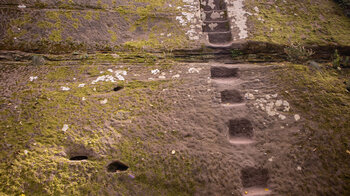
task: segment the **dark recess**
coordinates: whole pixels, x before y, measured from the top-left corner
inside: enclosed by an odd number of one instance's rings
[[[87,160],[89,158],[86,156],[74,156],[70,158],[70,160],[75,161]]]
[[[250,120],[244,118],[240,118],[238,119],[234,119],[229,121],[229,132],[230,138],[237,137],[252,137],[253,135],[253,126]]]
[[[129,168],[127,165],[119,161],[114,161],[107,166],[107,171],[110,172],[125,171]]]
[[[220,67],[211,67],[211,77],[214,78],[223,78],[234,77],[238,77],[238,70],[240,69],[236,68]]]
[[[121,90],[125,87],[119,86],[116,87],[112,90],[115,91],[116,91],[116,92]]]
[[[266,169],[250,167],[248,167],[241,170],[241,178],[243,187],[245,187],[246,188],[255,186],[266,187],[269,179],[268,170]]]
[[[243,102],[243,98],[238,90],[226,90],[221,92],[221,99],[222,103],[226,104],[227,103],[239,103]]]

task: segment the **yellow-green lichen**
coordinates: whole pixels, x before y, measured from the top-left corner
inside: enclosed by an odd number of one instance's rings
[[[111,38],[111,42],[116,42],[118,38],[117,35],[113,30],[109,29],[108,32],[109,33]]]
[[[350,45],[350,40],[348,35],[350,31],[350,19],[344,15],[341,9],[334,2],[327,0],[320,0],[316,3],[310,0],[301,2],[281,1],[277,1],[273,4],[249,0],[246,3],[247,7],[250,12],[256,13],[256,15],[251,15],[249,18],[254,28],[251,29],[251,35],[250,39],[258,41],[271,42],[281,44],[288,44],[292,42],[299,42],[305,44],[318,44],[322,45],[331,44]]]

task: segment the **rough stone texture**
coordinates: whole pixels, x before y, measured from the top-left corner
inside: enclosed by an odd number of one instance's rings
[[[111,1],[113,0],[93,1],[83,1],[79,0],[71,1],[43,1],[0,1],[0,46],[4,49],[19,49],[25,51],[32,51],[56,53],[61,53],[70,52],[76,50],[109,50],[117,48],[133,48],[151,50],[171,50],[177,48],[187,48],[196,47],[200,44],[191,40],[200,40],[200,34],[197,33],[196,26],[192,27],[197,21],[197,15],[190,13],[200,5],[193,2],[169,1],[154,1],[146,2],[137,0]],[[18,8],[22,4],[26,6],[25,8]]]

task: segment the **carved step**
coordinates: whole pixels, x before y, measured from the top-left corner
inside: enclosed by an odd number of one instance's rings
[[[230,31],[226,32],[210,32],[208,33],[209,43],[217,45],[223,44],[227,44],[231,42],[232,40],[232,35]]]
[[[214,10],[210,11],[206,11],[202,12],[203,15],[202,16],[204,21],[213,22],[222,21],[226,21],[227,19],[227,11],[225,10]]]
[[[271,190],[268,189],[267,186],[269,178],[269,173],[267,169],[261,168],[250,167],[246,167],[241,170],[241,178],[243,187],[244,195],[252,196],[256,196],[271,195]]]
[[[225,4],[224,0],[201,0],[201,7],[204,11],[217,10],[226,10],[226,2]]]
[[[230,31],[230,26],[228,21],[214,22],[207,22],[205,21],[203,25],[203,32],[225,32]]]

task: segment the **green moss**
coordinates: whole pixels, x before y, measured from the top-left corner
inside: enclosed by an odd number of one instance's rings
[[[90,87],[82,88],[77,88],[77,84],[64,85],[72,89],[68,92],[63,92],[59,90],[60,84],[58,83],[68,79],[73,75],[68,68],[59,67],[53,72],[48,74],[47,78],[38,84],[34,83],[29,85],[30,89],[38,89],[39,86],[41,91],[35,90],[24,91],[13,95],[25,102],[19,107],[23,110],[23,114],[20,119],[15,119],[12,114],[8,111],[1,113],[1,117],[5,117],[4,121],[0,124],[2,128],[10,125],[6,139],[2,142],[13,145],[22,153],[7,162],[12,163],[10,167],[5,166],[0,168],[7,168],[6,171],[2,170],[2,176],[1,181],[5,180],[12,186],[11,189],[0,190],[10,194],[17,194],[24,193],[30,195],[44,195],[67,194],[80,195],[100,188],[99,184],[104,182],[92,180],[89,176],[94,178],[103,173],[106,162],[91,160],[85,163],[72,165],[67,159],[57,154],[61,154],[62,149],[55,146],[68,142],[67,137],[74,143],[82,144],[91,148],[98,152],[106,147],[103,144],[103,138],[110,137],[119,134],[114,128],[101,134],[100,130],[103,125],[110,114],[119,111],[118,102],[119,96],[109,98],[110,105],[101,106],[98,102],[99,98],[93,96],[103,92],[110,92],[113,86],[113,83],[99,83],[95,92]],[[156,87],[156,83],[146,84],[130,83],[126,92],[127,95],[131,95],[136,98],[130,100],[137,104],[143,104],[149,102],[146,95],[137,89],[143,88],[152,89]],[[91,127],[90,131],[85,131],[82,136],[82,128],[80,124]],[[32,146],[27,156],[23,153],[28,143]],[[63,124],[69,124],[69,130],[66,132],[61,131]],[[138,106],[129,107],[126,111],[135,111]],[[84,96],[88,98],[84,103],[80,99]],[[25,140],[18,141],[19,136]],[[26,137],[27,133],[34,137]],[[6,156],[2,153],[2,158]]]
[[[10,24],[8,29],[7,30],[7,39],[9,40],[10,44],[12,44],[14,39],[16,39],[20,38],[28,33],[28,31],[24,29],[25,25],[32,22],[32,19],[29,14],[24,14],[23,16],[12,20],[8,23]]]
[[[61,42],[62,40],[62,31],[64,27],[63,26],[61,22],[60,13],[61,12],[55,11],[50,11],[46,12],[46,17],[53,22],[51,26],[50,24],[48,27],[53,29],[48,37],[48,39],[52,42]],[[45,28],[43,25],[51,23],[52,22],[42,22],[37,25],[40,25]]]
[[[57,30],[52,30],[51,34],[49,36],[49,40],[54,42],[58,42],[62,41],[62,31],[60,30],[55,29]]]
[[[92,61],[89,61],[90,63],[95,62],[101,62],[120,63],[137,64],[141,64],[144,66],[155,66],[158,60],[159,64],[165,67],[169,67],[172,66],[172,60],[166,58],[166,54],[159,55],[152,53],[148,53],[143,51],[137,50],[130,52],[118,52],[118,57],[116,58],[114,57],[110,54],[106,54],[98,53],[91,57]]]
[[[69,67],[52,67],[53,70],[49,72],[46,76],[46,79],[52,82],[60,81],[70,79],[72,78],[67,78],[67,76],[69,76],[73,77],[74,75],[74,73],[73,68]]]
[[[24,83],[20,90],[13,93],[9,99],[1,98],[0,103],[6,107],[0,109],[0,129],[5,131],[7,135],[1,134],[0,138],[5,147],[12,146],[0,152],[0,173],[0,192],[10,195],[19,195],[23,193],[27,195],[100,195],[105,189],[107,185],[113,185],[113,190],[121,194],[130,195],[131,185],[119,179],[127,174],[107,174],[105,168],[110,161],[116,158],[127,163],[130,167],[129,172],[136,177],[134,181],[136,188],[149,191],[155,195],[193,195],[195,184],[193,177],[192,158],[181,155],[159,157],[160,152],[152,152],[154,145],[158,145],[161,150],[163,141],[152,144],[142,142],[140,138],[134,137],[132,133],[136,131],[149,134],[149,138],[153,136],[154,127],[150,126],[135,128],[111,125],[107,122],[115,122],[117,113],[124,113],[123,120],[136,120],[145,116],[152,106],[159,112],[168,111],[163,98],[154,98],[158,91],[164,87],[171,88],[173,81],[128,81],[117,84],[124,85],[124,89],[117,93],[112,90],[116,83],[100,82],[94,86],[90,82],[100,74],[100,69],[105,71],[106,67],[100,66],[100,61],[108,59],[120,60],[124,58],[134,57],[141,59],[159,59],[155,54],[141,53],[137,54],[119,53],[120,58],[114,58],[110,55],[100,54],[91,57],[96,61],[90,59],[74,63],[62,61],[58,62],[51,61],[40,67],[40,71],[36,72],[40,78],[34,82]],[[91,149],[96,155],[89,157],[89,161],[81,162],[69,162],[69,148],[76,145],[81,146],[87,149]],[[8,106],[8,101],[14,101],[18,107],[16,111]],[[66,92],[61,90],[61,86],[68,86],[71,90]],[[64,123],[70,126],[65,133],[62,129]],[[105,98],[109,100],[106,105],[99,102]],[[81,83],[87,83],[84,88],[77,87]]]
[[[314,43],[322,45],[335,43],[343,45],[350,45],[350,39],[347,35],[350,31],[350,19],[343,14],[341,9],[333,2],[328,0],[320,0],[316,3],[311,1],[296,2],[282,1],[278,1],[273,5],[262,2],[258,2],[250,0],[246,2],[249,11],[254,13],[254,6],[258,7],[259,11],[256,16],[252,14],[249,18],[254,25],[254,29],[251,30],[252,36],[250,39],[258,41],[271,42],[281,44],[288,44],[291,42],[299,42],[303,44],[314,44]]]
[[[136,180],[138,184],[157,191],[157,192],[152,195],[190,195],[194,194],[195,186],[197,185],[194,181],[191,175],[193,175],[193,160],[185,155],[170,155],[162,158],[161,163],[158,157],[148,153],[144,150],[149,148],[148,144],[143,143],[139,138],[132,138],[124,141],[118,144],[118,149],[120,149],[120,158],[129,164],[131,169],[136,173]],[[142,167],[140,163],[142,163]]]
[[[300,152],[298,156],[304,160],[309,159],[311,149],[317,157],[317,162],[322,166],[311,172],[318,173],[327,180],[331,173],[333,178],[329,179],[329,183],[336,181],[340,183],[349,181],[349,166],[342,164],[348,160],[349,142],[350,134],[349,130],[350,124],[350,115],[349,111],[350,105],[350,99],[349,92],[346,91],[346,87],[344,83],[350,76],[350,70],[341,71],[325,67],[318,71],[309,68],[303,65],[287,64],[286,66],[276,69],[274,73],[274,83],[280,87],[281,93],[292,105],[293,113],[300,113],[304,119],[303,135],[300,139],[299,143],[303,149],[309,149],[304,154]],[[339,186],[339,190],[349,191],[346,186]],[[335,172],[342,168],[342,172]]]
[[[148,82],[140,81],[132,81],[126,84],[125,87],[129,89],[138,89],[147,88],[151,90],[155,90],[159,89],[159,87],[160,85],[168,82],[169,81],[162,80],[160,81],[146,81]]]
[[[78,29],[79,27],[79,23],[74,23],[72,24],[75,29]]]
[[[320,72],[312,70],[305,66],[292,64],[278,75],[280,80],[284,81],[288,81],[288,90],[294,89],[293,95],[284,94],[295,101],[296,106],[303,109],[303,113],[307,114],[311,119],[323,122],[329,122],[324,124],[325,128],[332,128],[339,127],[334,130],[340,130],[341,127],[345,128],[350,125],[348,121],[332,121],[331,118],[340,118],[344,119],[347,109],[344,105],[350,106],[350,99],[345,87],[344,80],[350,76],[348,71],[341,74],[334,70],[328,70]],[[311,100],[313,104],[309,104]],[[317,105],[317,107],[313,107],[313,105]]]
[[[71,23],[74,28],[77,29],[78,29],[81,23],[79,19],[74,17],[72,12],[70,11],[66,11],[65,13],[64,11],[64,16],[65,14],[66,20],[64,21]]]
[[[91,161],[80,164],[75,164],[70,162],[66,159],[55,155],[57,153],[61,153],[63,150],[56,147],[51,147],[36,143],[32,150],[29,151],[27,155],[20,151],[18,158],[14,160],[12,165],[8,171],[2,171],[2,174],[8,175],[8,183],[10,183],[9,189],[6,192],[10,194],[14,194],[18,195],[22,193],[26,195],[50,195],[71,194],[75,195],[78,194],[82,194],[85,192],[96,192],[96,187],[100,187],[97,183],[89,182],[85,179],[90,175],[91,175],[89,171],[96,170],[103,170],[103,165],[95,161]],[[46,186],[42,186],[44,182]],[[78,170],[81,172],[76,172]]]
[[[17,27],[21,27],[30,22],[31,22],[31,18],[29,14],[24,14],[22,17],[11,20],[10,24],[11,22],[11,24],[16,26]]]
[[[131,6],[119,6],[113,9],[118,12],[126,21],[130,22],[131,19],[130,18],[133,12],[131,8],[129,7]]]
[[[54,23],[53,23],[46,21],[39,21],[37,24],[38,27],[42,29],[54,28],[52,27],[54,27]]]
[[[100,12],[94,12],[93,15],[95,19],[96,20],[100,20]]]
[[[87,11],[84,17],[84,19],[88,20],[92,20],[93,14],[93,12],[91,11]]]
[[[55,22],[60,21],[60,13],[57,11],[50,11],[46,12],[46,17],[51,20]]]
[[[146,49],[155,48],[159,47],[159,41],[156,39],[150,39],[148,40],[132,41],[125,42],[124,45],[126,48],[135,49]]]
[[[117,35],[114,31],[109,29],[108,32],[109,33],[111,38],[111,42],[116,42],[117,40]]]
[[[43,2],[35,2],[34,6],[37,8],[43,9],[47,7],[47,4]]]
[[[115,9],[119,14],[125,21],[121,21],[126,27],[132,31],[142,29],[143,33],[133,33],[132,37],[134,41],[126,43],[124,48],[122,44],[125,40],[119,36],[119,27],[115,27],[108,29],[100,29],[103,31],[107,31],[110,36],[110,40],[105,43],[100,42],[96,44],[96,40],[92,40],[85,42],[89,49],[104,50],[152,50],[170,50],[190,46],[184,30],[178,27],[177,21],[173,19],[170,15],[177,15],[182,13],[175,7],[184,5],[184,3],[178,1],[170,0],[152,1],[134,0],[127,3],[114,1],[113,6],[106,6],[104,1],[97,2],[101,9],[85,11],[76,9],[78,4],[74,1],[62,0],[56,4],[62,9],[57,10],[53,9],[47,9],[42,12],[46,15],[39,20],[24,23],[23,16],[20,22],[25,26],[32,29],[41,28],[34,32],[39,32],[37,39],[29,41],[26,39],[34,35],[31,34],[25,36],[28,32],[23,31],[23,33],[16,35],[16,30],[13,24],[11,29],[7,30],[9,37],[6,43],[9,49],[15,49],[34,50],[40,52],[64,52],[71,51],[71,48],[76,48],[83,42],[75,36],[76,32],[82,26],[82,21],[89,20],[99,21],[101,18],[100,14],[105,12],[105,9]],[[14,37],[18,38],[24,36],[26,40],[20,40],[13,44]],[[167,34],[172,33],[172,36],[160,36],[160,32]],[[67,40],[67,38],[72,31],[73,40]],[[28,14],[28,20],[35,18],[30,14]],[[169,8],[169,4],[174,5]],[[66,47],[73,44],[74,46]],[[121,17],[118,22],[123,19]]]

